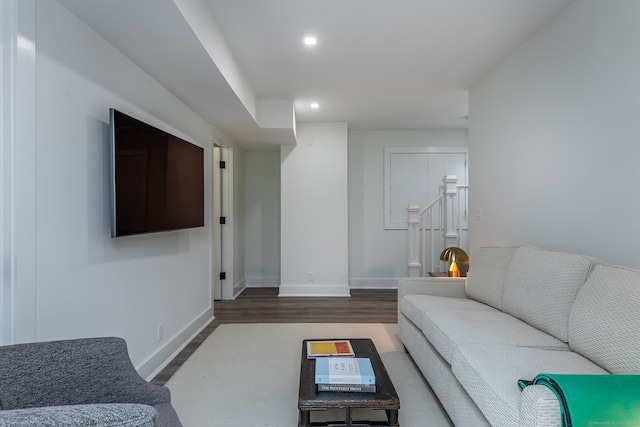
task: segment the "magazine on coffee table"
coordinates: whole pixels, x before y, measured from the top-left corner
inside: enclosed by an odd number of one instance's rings
[[[321,341],[307,341],[307,357],[310,359],[314,359],[320,357],[356,357],[352,346],[349,340],[323,340]]]

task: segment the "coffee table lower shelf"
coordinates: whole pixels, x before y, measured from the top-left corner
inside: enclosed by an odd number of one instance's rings
[[[310,411],[300,411],[299,427],[363,427],[386,426],[399,426],[398,421],[398,410],[393,410],[387,411],[387,421],[379,421],[357,420],[355,421],[351,419],[351,408],[346,408],[345,421],[312,422],[310,422]]]
[[[347,392],[343,393],[329,392],[318,392],[315,382],[315,360],[307,359],[306,348],[307,340],[303,341],[302,350],[299,397],[298,405],[299,413],[299,427],[357,427],[386,426],[399,427],[398,414],[400,403],[398,396],[372,340],[368,339],[349,339],[357,357],[370,358],[376,378],[377,393],[365,393]],[[345,419],[340,421],[320,422],[311,422],[311,412],[327,410],[330,409],[345,409]],[[385,410],[387,421],[375,421],[353,420],[353,410],[360,409]]]

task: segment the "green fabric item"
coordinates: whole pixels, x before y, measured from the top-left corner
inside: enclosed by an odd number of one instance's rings
[[[532,384],[544,385],[552,390],[558,398],[563,419],[563,426],[570,427],[615,426],[640,426],[640,375],[584,375],[550,374],[541,373],[531,382],[519,380],[519,384],[522,389],[527,385]]]

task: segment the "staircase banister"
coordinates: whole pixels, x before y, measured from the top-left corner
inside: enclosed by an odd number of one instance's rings
[[[418,216],[422,216],[425,212],[429,210],[441,200],[444,196],[444,194],[440,194],[433,202],[426,207],[419,211]]]
[[[418,277],[426,275],[427,268],[434,272],[439,272],[442,267],[442,263],[439,258],[440,251],[448,247],[463,247],[468,245],[468,240],[463,242],[463,230],[468,230],[468,217],[468,184],[457,184],[457,175],[446,175],[443,179],[443,185],[439,186],[440,194],[430,204],[421,209],[416,205],[409,205],[407,209],[408,249],[408,268],[410,277]],[[431,242],[429,251],[427,245],[427,232]],[[430,252],[431,266],[427,267],[428,263],[427,257]],[[434,207],[439,210],[434,212]]]

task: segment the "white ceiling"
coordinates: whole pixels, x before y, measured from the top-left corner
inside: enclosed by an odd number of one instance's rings
[[[280,142],[293,143],[293,126],[269,130],[260,122],[267,112],[258,108],[262,101],[287,101],[278,105],[293,105],[297,121],[320,121],[347,122],[350,129],[391,130],[451,129],[467,128],[468,90],[479,80],[569,4],[572,0],[104,0],[59,0],[72,12],[238,145],[248,150],[273,148]],[[305,35],[316,35],[319,43],[311,49],[302,44]],[[310,101],[320,102],[320,109],[311,110]]]

